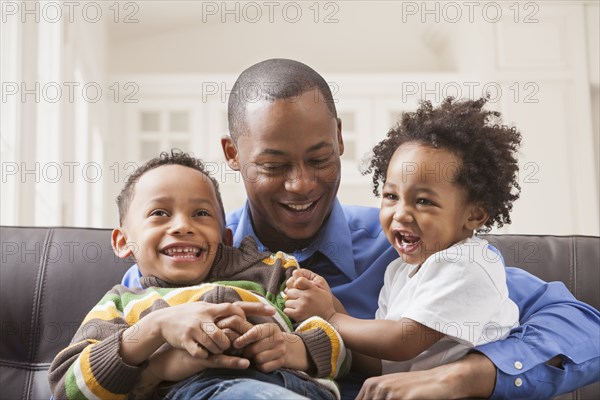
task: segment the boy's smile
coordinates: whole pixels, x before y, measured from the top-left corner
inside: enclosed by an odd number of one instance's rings
[[[398,147],[390,161],[383,190],[380,214],[380,222],[388,239],[405,262],[417,265],[422,263],[429,256],[469,237],[485,221],[486,217],[482,209],[468,201],[466,190],[455,182],[457,173],[463,162],[457,155],[446,150],[409,142]]]
[[[192,168],[180,165],[163,165],[144,173],[136,184],[133,193],[133,198],[122,227],[113,233],[114,248],[120,249],[120,256],[133,255],[143,276],[155,276],[170,283],[183,284],[200,284],[208,274],[213,263],[218,244],[222,242],[224,230],[221,212],[214,187],[208,178],[201,172]]]

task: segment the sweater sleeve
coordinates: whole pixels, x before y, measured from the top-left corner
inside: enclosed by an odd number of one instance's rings
[[[315,371],[309,371],[311,376],[318,377],[338,378],[344,375],[349,371],[351,363],[351,353],[346,349],[341,336],[333,326],[323,319],[319,317],[311,317],[303,322],[296,328],[295,332],[303,341],[309,355],[315,366]]]
[[[119,353],[121,336],[130,325],[123,317],[122,299],[117,285],[90,311],[76,333],[69,346],[60,352],[53,361],[49,370],[49,381],[52,392],[56,399],[80,399],[99,398],[126,399],[129,392],[135,384],[143,366],[132,366],[125,363],[121,358]]]

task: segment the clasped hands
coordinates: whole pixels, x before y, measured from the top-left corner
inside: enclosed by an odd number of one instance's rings
[[[287,281],[285,293],[287,297],[284,310],[285,314],[297,321],[303,321],[314,316],[318,316],[328,321],[336,312],[334,297],[328,284],[325,279],[311,271],[306,269],[297,269]]]
[[[251,361],[259,371],[268,372],[285,365],[287,350],[286,336],[276,323],[253,325],[246,320],[246,316],[270,316],[276,312],[274,308],[260,303],[243,302],[216,304],[201,302],[192,302],[154,311],[155,325],[164,340],[164,344],[150,357],[148,367],[156,378],[162,381],[179,381],[207,368],[223,368],[244,369],[249,367]]]

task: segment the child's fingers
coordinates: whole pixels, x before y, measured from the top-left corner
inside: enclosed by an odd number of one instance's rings
[[[258,302],[248,302],[239,301],[232,304],[242,309],[246,316],[270,316],[276,313],[275,307]]]
[[[327,282],[324,278],[319,275],[315,274],[315,276],[312,280],[313,283],[318,287],[322,289],[325,289],[330,290]]]
[[[291,277],[287,279],[286,284],[286,288],[289,289],[294,287],[294,282],[295,284],[296,277],[292,276]]]
[[[232,356],[221,354],[217,355],[212,355],[206,360],[209,364],[206,368],[216,368],[239,369],[245,369],[249,367],[250,363],[249,359]]]
[[[312,280],[313,278],[316,274],[308,269],[300,268],[299,269],[295,269],[292,274],[293,277],[297,279],[302,277],[307,279]]]
[[[296,289],[303,290],[307,290],[312,289],[315,285],[313,282],[305,277],[298,277],[295,282],[294,287]]]
[[[272,349],[265,351],[258,354],[253,358],[254,363],[256,364],[256,368],[261,371],[267,373],[272,371],[283,366],[285,361],[284,353],[283,353],[278,349]]]
[[[231,316],[221,320],[217,322],[217,326],[219,329],[226,330],[224,329],[235,331],[239,336],[245,333],[254,326],[244,318],[237,316]]]
[[[235,341],[233,344],[235,348],[244,348],[263,339],[263,338],[273,336],[275,332],[275,330],[279,331],[279,327],[275,324],[271,324],[267,323],[253,326],[253,327],[237,339]],[[255,351],[262,351],[262,348],[256,348]]]
[[[186,340],[184,343],[184,348],[192,357],[200,359],[206,359],[209,354],[206,348],[202,344],[195,340]]]

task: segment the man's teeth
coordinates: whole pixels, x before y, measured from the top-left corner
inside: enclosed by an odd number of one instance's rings
[[[294,205],[288,204],[287,206],[292,209],[296,211],[303,211],[307,209],[315,203],[313,202],[310,203],[302,205]]]
[[[164,253],[169,256],[172,256],[178,253],[184,253],[188,254],[191,253],[195,256],[198,256],[202,250],[198,247],[172,247],[165,250]]]

